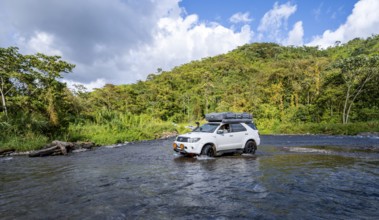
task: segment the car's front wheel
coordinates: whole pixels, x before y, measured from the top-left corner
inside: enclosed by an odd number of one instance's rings
[[[205,145],[202,150],[201,155],[205,155],[209,157],[214,157],[215,155],[215,151],[213,147],[214,146],[207,144],[209,145]]]
[[[245,144],[244,151],[244,153],[253,154],[255,154],[255,152],[257,148],[257,146],[255,142],[251,140],[249,141]]]

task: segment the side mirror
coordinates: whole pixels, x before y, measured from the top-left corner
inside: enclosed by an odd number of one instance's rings
[[[218,130],[217,129],[217,134],[224,134],[224,130],[220,130],[222,129]]]

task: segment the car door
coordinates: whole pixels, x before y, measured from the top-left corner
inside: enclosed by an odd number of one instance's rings
[[[231,133],[230,126],[229,124],[225,124],[221,126],[220,127],[216,132],[216,135],[217,151],[224,150],[233,149],[233,146],[235,146],[234,140],[234,135]]]
[[[233,149],[242,148],[245,146],[243,146],[245,138],[245,137],[247,134],[248,133],[246,128],[242,125],[240,123],[230,124],[231,130],[232,138],[231,136],[232,142],[233,143],[230,147]]]

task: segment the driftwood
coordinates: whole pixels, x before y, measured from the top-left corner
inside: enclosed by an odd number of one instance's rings
[[[10,154],[16,151],[14,150],[16,149],[0,149],[0,156],[5,156]]]
[[[47,156],[62,155],[66,155],[74,150],[85,149],[90,149],[95,146],[95,144],[91,142],[69,142],[57,141],[53,141],[53,142],[45,146],[43,149],[31,152],[29,155],[31,157],[40,157]]]
[[[54,147],[47,148],[32,152],[28,155],[31,157],[40,157],[52,155],[56,151],[60,151],[59,147],[57,146],[52,146]]]

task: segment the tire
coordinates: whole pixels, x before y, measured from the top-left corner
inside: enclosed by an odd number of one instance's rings
[[[257,150],[257,146],[255,142],[256,141],[249,140],[245,145],[243,153],[251,154],[255,154],[256,148]]]
[[[201,155],[205,155],[209,157],[214,157],[215,155],[215,151],[213,147],[214,146],[207,144],[209,145],[205,145],[202,150]]]

